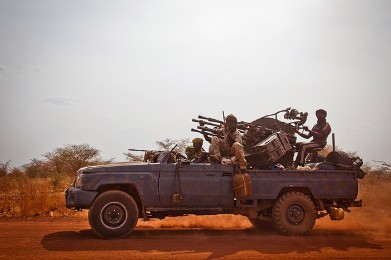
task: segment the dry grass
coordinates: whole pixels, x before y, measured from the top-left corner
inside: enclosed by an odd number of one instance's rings
[[[389,192],[391,189],[391,173],[375,171],[368,173],[366,177],[362,180],[359,180],[359,198],[362,198],[363,202],[363,208],[365,213],[372,216],[391,218],[391,196]]]
[[[0,178],[0,215],[5,216],[36,217],[34,216],[68,216],[74,213],[65,207],[64,191],[72,181],[70,177],[60,175],[47,178],[30,178],[21,174],[16,175],[10,175]]]

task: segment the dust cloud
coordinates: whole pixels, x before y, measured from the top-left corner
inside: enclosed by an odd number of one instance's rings
[[[391,197],[390,193],[391,187],[391,183],[388,179],[374,180],[370,178],[366,181],[359,182],[359,194],[357,199],[363,199],[363,208],[351,208],[352,212],[350,213],[345,213],[345,219],[341,221],[335,226],[342,226],[357,233],[371,233],[379,235],[387,235],[391,234]],[[340,221],[332,221],[332,224]]]
[[[175,229],[182,228],[197,228],[220,229],[238,229],[251,228],[252,224],[248,221],[247,217],[236,215],[231,215],[222,215],[200,216],[192,215],[177,217],[167,217],[162,220],[156,219],[152,219],[148,221],[139,220],[137,227],[144,228],[171,228]]]

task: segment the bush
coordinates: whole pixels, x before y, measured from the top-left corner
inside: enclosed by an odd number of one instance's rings
[[[64,147],[56,148],[44,155],[45,159],[41,160],[37,159],[33,159],[28,163],[17,168],[10,169],[10,161],[4,162],[0,162],[0,215],[25,216],[23,217],[54,215],[73,215],[73,211],[66,209],[65,204],[64,191],[70,184],[78,169],[88,165],[106,164],[111,163],[114,159],[103,160],[100,155],[100,151],[87,144],[79,145],[65,145]]]
[[[359,195],[363,200],[363,209],[369,214],[373,214],[377,213],[385,217],[391,217],[391,199],[389,193],[390,188],[391,190],[391,176],[390,172],[384,171],[372,170],[374,171],[369,171],[363,180],[359,180]]]
[[[67,175],[58,174],[47,178],[31,178],[23,174],[9,174],[4,177],[0,178],[0,214],[8,216],[20,216],[24,217],[43,216],[54,216],[52,215],[62,216],[73,215],[73,212],[65,207],[65,201],[64,192],[73,180]]]

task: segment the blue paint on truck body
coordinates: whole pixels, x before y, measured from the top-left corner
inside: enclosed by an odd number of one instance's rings
[[[216,211],[227,212],[234,211],[236,206],[233,189],[233,182],[232,177],[235,171],[233,165],[201,164],[188,164],[176,163],[172,164],[150,163],[124,163],[99,166],[86,167],[79,170],[74,184],[66,191],[66,201],[67,207],[76,209],[89,208],[96,197],[102,192],[112,189],[118,189],[126,191],[139,198],[138,205],[148,211],[170,211],[175,210],[200,211]],[[358,193],[358,183],[356,175],[353,171],[320,170],[314,171],[280,170],[249,170],[247,174],[251,175],[253,194],[245,200],[255,201],[266,200],[275,200],[285,190],[299,190],[309,194],[315,200],[343,200],[354,201]],[[182,198],[180,203],[173,202],[172,193],[179,193]]]

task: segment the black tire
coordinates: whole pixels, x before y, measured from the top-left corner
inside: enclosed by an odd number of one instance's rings
[[[123,238],[129,236],[134,229],[137,223],[139,214],[137,205],[133,198],[128,194],[121,191],[114,190],[105,192],[99,195],[93,203],[88,212],[88,218],[90,226],[95,234],[102,238],[108,239],[117,238]]]
[[[302,193],[298,192],[287,192],[278,198],[276,202],[274,203],[272,211],[272,216],[274,227],[279,231],[287,235],[308,235],[312,229],[315,224],[317,212],[314,204],[312,200],[306,195]]]

